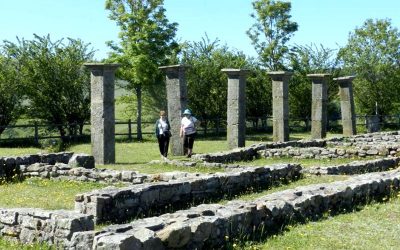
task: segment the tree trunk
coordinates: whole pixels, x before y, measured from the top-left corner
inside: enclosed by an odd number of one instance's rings
[[[135,88],[136,92],[137,100],[137,140],[141,141],[143,139],[142,134],[142,97],[142,90],[141,86]]]
[[[61,138],[62,142],[65,143],[68,141],[66,137],[66,133],[64,127],[61,125],[57,125],[57,130],[58,128]]]

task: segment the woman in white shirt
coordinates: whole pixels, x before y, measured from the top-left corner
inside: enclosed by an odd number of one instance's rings
[[[184,145],[184,150],[185,156],[187,152],[187,157],[189,158],[192,156],[194,140],[197,133],[196,131],[195,124],[198,120],[194,117],[189,109],[186,109],[183,114],[184,116],[181,121],[180,137],[183,137]]]
[[[162,110],[161,112],[160,110],[160,117],[161,118],[156,121],[155,129],[155,133],[158,140],[160,155],[161,153],[161,158],[163,159],[167,157],[169,145],[169,141],[171,136],[170,129],[170,125],[166,115],[166,112]]]

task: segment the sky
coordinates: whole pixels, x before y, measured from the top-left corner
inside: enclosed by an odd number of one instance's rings
[[[100,60],[105,58],[110,50],[105,43],[110,40],[117,41],[119,29],[114,22],[108,18],[109,13],[104,7],[104,0],[0,0],[0,45],[4,39],[15,42],[17,37],[31,40],[34,33],[40,36],[50,34],[51,40],[57,40],[63,38],[79,38],[88,43],[96,50],[95,59]],[[357,27],[361,27],[366,19],[391,19],[393,27],[400,29],[400,0],[292,0],[291,20],[297,22],[299,26],[298,30],[291,39],[289,43],[300,45],[321,44],[325,47],[333,49],[346,45],[349,33]],[[246,33],[255,20],[249,16],[253,11],[251,4],[252,0],[163,0],[168,20],[179,24],[176,39],[181,42],[186,41],[200,41],[206,34],[212,42],[218,38],[220,45],[226,45],[233,49],[239,50],[250,56],[257,56]]]

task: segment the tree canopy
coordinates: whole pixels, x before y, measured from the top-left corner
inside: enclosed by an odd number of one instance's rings
[[[354,74],[357,76],[354,83],[356,105],[357,111],[366,114],[388,114],[394,111],[394,107],[398,113],[400,109],[400,33],[397,28],[392,27],[390,20],[386,19],[379,19],[377,20],[367,19],[361,27],[355,29],[349,36],[347,45],[340,49],[339,53],[339,57],[342,61],[344,70],[349,74]]]
[[[26,112],[29,117],[33,119],[40,119],[48,122],[52,124],[57,124],[57,128],[62,136],[66,135],[65,124],[69,124],[76,123],[82,126],[84,121],[88,120],[90,113],[90,83],[88,75],[83,68],[83,63],[92,60],[94,51],[89,50],[89,44],[86,44],[79,40],[68,38],[65,44],[63,40],[51,41],[50,36],[42,37],[35,35],[33,40],[19,40],[16,44],[5,40],[4,47],[6,55],[17,63],[19,78],[24,87],[24,93],[29,101],[29,107]],[[67,125],[71,133],[75,129]]]
[[[22,85],[19,78],[17,64],[12,58],[8,58],[1,53],[0,54],[0,117],[0,134],[4,131],[6,126],[18,119],[21,111],[22,97]]]
[[[291,2],[268,0],[257,0],[252,3],[255,13],[251,14],[251,15],[257,22],[246,32],[251,40],[253,45],[259,56],[261,62],[268,70],[282,70],[286,69],[284,60],[289,50],[287,43],[293,34],[298,28],[298,23],[290,21]]]
[[[301,118],[306,121],[311,118],[312,88],[311,80],[307,76],[307,74],[320,73],[327,73],[332,74],[332,77],[336,77],[339,73],[338,62],[336,58],[335,50],[327,48],[322,45],[309,44],[311,45],[297,45],[292,48],[290,54],[290,66],[294,72],[289,84],[289,90],[290,116],[297,118]],[[328,91],[329,99],[331,106],[331,111],[339,112],[333,109],[336,107],[332,107],[332,102],[337,98],[338,88],[337,83],[329,80]]]
[[[110,11],[110,19],[115,21],[120,28],[119,36],[120,40],[119,45],[114,42],[107,43],[113,51],[110,55],[110,61],[120,63],[121,65],[117,72],[117,77],[128,82],[127,88],[135,91],[137,103],[137,117],[138,139],[141,139],[142,95],[142,88],[153,86],[162,82],[162,75],[158,67],[168,63],[169,57],[171,57],[179,47],[174,39],[178,23],[170,23],[166,17],[163,5],[163,0],[106,0],[106,9]]]

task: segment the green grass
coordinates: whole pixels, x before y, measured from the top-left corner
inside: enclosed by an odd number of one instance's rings
[[[31,154],[46,153],[47,153],[47,151],[36,147],[22,147],[10,148],[0,147],[0,157],[7,156],[15,156]]]
[[[345,214],[341,214],[333,217],[328,217],[319,221],[296,225],[287,227],[285,232],[270,237],[261,243],[247,242],[245,246],[241,246],[240,249],[319,249],[358,249],[362,250],[367,249],[399,249],[400,243],[399,230],[400,232],[400,195],[384,203],[373,203],[364,207],[359,211]],[[239,246],[233,248],[239,249]]]
[[[9,241],[1,237],[0,238],[0,249],[5,250],[45,250],[56,249],[53,247],[51,247],[44,243],[42,244],[37,243],[31,244],[23,244]]]
[[[20,183],[12,183],[0,185],[0,207],[6,208],[21,207],[41,208],[47,210],[70,209],[74,209],[74,198],[76,194],[82,193],[106,187],[110,185],[105,184],[85,182],[65,181],[50,180],[34,178],[30,178]]]

